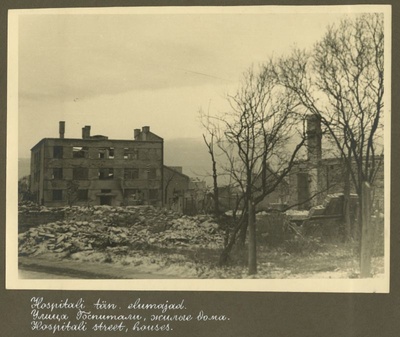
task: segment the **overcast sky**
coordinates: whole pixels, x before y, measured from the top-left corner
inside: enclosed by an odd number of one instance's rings
[[[263,62],[271,56],[289,52],[293,46],[310,47],[324,34],[327,25],[336,22],[345,15],[330,13],[287,14],[268,13],[250,14],[107,14],[32,14],[19,16],[18,70],[19,74],[19,157],[29,157],[31,148],[42,138],[58,137],[58,120],[66,121],[66,138],[81,138],[81,128],[85,125],[92,125],[92,134],[101,134],[118,139],[133,139],[133,129],[149,125],[152,131],[167,140],[175,138],[201,138],[202,129],[198,120],[198,112],[200,107],[213,113],[227,110],[226,94],[235,92],[241,75],[250,65]]]

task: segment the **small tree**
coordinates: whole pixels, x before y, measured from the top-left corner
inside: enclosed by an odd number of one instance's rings
[[[166,171],[165,167],[163,167],[163,171],[164,187],[164,205],[168,205],[168,196],[169,186],[175,177],[177,172],[173,169],[168,169],[173,173],[169,174],[171,173],[166,174],[167,171]]]
[[[300,119],[299,115],[292,112],[296,104],[290,92],[278,85],[273,76],[271,64],[267,64],[256,71],[252,68],[245,73],[243,81],[236,94],[228,98],[231,107],[231,111],[221,116],[215,116],[214,120],[218,121],[219,128],[222,136],[217,140],[218,147],[223,155],[224,168],[239,189],[243,192],[242,215],[231,236],[230,241],[221,256],[221,263],[226,262],[229,252],[237,238],[238,233],[248,228],[249,237],[248,242],[249,253],[248,260],[249,275],[257,273],[255,208],[268,195],[274,191],[291,170],[305,140],[303,127],[298,128]],[[299,140],[297,144],[291,143],[295,137]],[[270,171],[274,171],[272,180]]]
[[[220,215],[219,199],[218,182],[217,162],[215,150],[214,151],[215,145],[215,140],[218,136],[218,127],[212,121],[209,115],[206,116],[200,109],[200,117],[202,124],[206,131],[203,135],[203,139],[209,153],[212,165],[213,190],[212,194],[214,207],[213,210],[215,215],[218,216]],[[209,135],[209,139],[207,138]]]

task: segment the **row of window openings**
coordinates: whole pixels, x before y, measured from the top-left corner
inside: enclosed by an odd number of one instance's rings
[[[127,198],[131,198],[133,197],[138,199],[142,199],[143,195],[141,191],[140,190],[136,190],[128,189],[130,190],[125,190],[124,197]],[[87,201],[88,199],[88,189],[79,189],[77,192],[77,201]],[[62,201],[63,199],[63,190],[52,190],[52,200],[55,201]],[[149,199],[157,199],[159,196],[159,190],[157,189],[150,189],[149,192]],[[111,193],[111,189],[103,189],[102,188],[101,193]]]
[[[73,168],[73,180],[89,180],[88,168]],[[98,178],[101,180],[114,179],[114,168],[102,168],[98,170]],[[139,169],[124,169],[124,180],[130,180],[139,179]],[[52,179],[57,180],[63,179],[63,168],[53,168]],[[152,168],[147,170],[147,179],[156,179],[157,177],[156,169]]]
[[[115,157],[114,150],[113,146],[108,148],[102,148],[98,149],[97,156],[98,159],[114,159]],[[72,150],[73,158],[89,158],[89,151],[88,147],[73,147]],[[139,150],[135,149],[124,148],[123,159],[139,159]],[[53,146],[53,158],[59,159],[63,158],[63,146]],[[141,152],[141,159],[148,159],[148,150]]]

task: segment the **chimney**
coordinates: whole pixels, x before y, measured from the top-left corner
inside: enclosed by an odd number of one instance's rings
[[[134,129],[134,138],[135,140],[139,140],[140,132],[142,130],[138,129]]]
[[[321,120],[319,116],[315,115],[308,115],[307,118],[307,152],[308,160],[316,164],[322,157],[322,147],[321,142],[322,138],[321,125]]]
[[[142,135],[141,139],[142,141],[146,141],[147,139],[147,134],[149,133],[150,127],[148,126],[143,126],[142,129],[142,133],[141,137]]]
[[[86,127],[82,128],[82,138],[85,139],[90,139],[90,131],[91,127],[89,126],[84,126]]]
[[[60,121],[59,124],[59,138],[62,139],[64,138],[65,130],[65,121]]]

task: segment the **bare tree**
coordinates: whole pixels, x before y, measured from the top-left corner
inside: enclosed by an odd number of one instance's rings
[[[164,167],[163,168],[164,189],[164,205],[170,206],[169,203],[168,196],[169,186],[170,184],[174,179],[177,172],[173,169],[169,169],[170,172],[172,172],[172,174],[166,172],[166,168]]]
[[[255,208],[268,194],[272,193],[288,174],[293,166],[301,148],[305,141],[303,124],[298,130],[299,116],[293,112],[296,104],[292,93],[280,87],[274,79],[270,63],[256,72],[252,67],[244,75],[243,82],[235,95],[228,97],[232,111],[215,118],[219,122],[220,130],[224,137],[218,138],[218,146],[224,156],[226,168],[232,179],[243,192],[242,217],[235,227],[228,247],[232,247],[237,235],[241,229],[248,227],[248,245],[249,251],[248,262],[249,274],[255,274],[257,270]],[[293,140],[297,138],[299,140],[297,144],[293,144]],[[226,259],[228,253],[225,249],[223,253]]]
[[[214,205],[213,210],[215,215],[218,216],[220,215],[219,199],[218,182],[217,162],[216,155],[214,148],[217,137],[218,139],[219,131],[218,126],[214,123],[209,115],[205,115],[201,109],[200,111],[200,119],[203,126],[206,132],[203,135],[203,139],[209,153],[212,165],[213,192],[212,195]]]
[[[366,182],[373,185],[378,170],[382,163],[383,157],[383,148],[378,139],[383,136],[384,76],[384,45],[383,14],[363,14],[353,19],[345,18],[338,26],[332,25],[327,31],[323,39],[316,44],[311,52],[295,50],[290,57],[280,59],[276,72],[277,78],[281,84],[296,94],[299,103],[311,113],[319,116],[329,134],[345,164],[347,171],[358,195],[362,198],[362,184]],[[362,214],[361,201],[360,203],[360,215]]]

